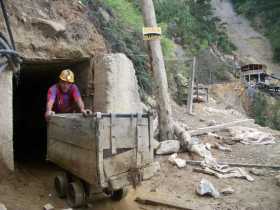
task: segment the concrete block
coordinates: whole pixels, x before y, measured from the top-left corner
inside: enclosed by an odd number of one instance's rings
[[[7,167],[12,170],[14,169],[13,156],[13,101],[13,80],[12,82],[13,75],[12,71],[11,71],[7,69],[6,70],[0,73],[0,99],[1,97],[0,104],[0,158]]]
[[[94,94],[94,112],[106,112],[129,113],[142,112],[141,100],[139,95],[137,81],[133,64],[124,54],[110,54],[98,57],[94,65],[94,85],[95,89]]]

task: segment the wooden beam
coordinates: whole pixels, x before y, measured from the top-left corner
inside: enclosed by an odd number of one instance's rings
[[[226,165],[234,167],[238,167],[251,168],[265,168],[269,169],[280,170],[280,165],[268,165],[256,164],[240,163],[218,162],[219,165]],[[202,162],[203,161],[186,160],[186,163],[193,166],[200,166]],[[195,171],[197,171],[200,169],[195,169]],[[201,172],[200,170],[199,172]]]
[[[193,90],[195,74],[196,64],[196,57],[194,57],[193,60],[192,68],[191,73],[189,76],[188,91],[187,108],[187,112],[188,114],[192,114],[193,98]]]
[[[188,207],[187,208],[187,204],[179,200],[174,199],[170,198],[170,195],[166,195],[166,197],[162,198],[158,198],[150,196],[144,196],[136,197],[135,201],[141,204],[151,205],[156,206],[160,205],[168,207],[180,209],[185,210],[194,210],[194,208]]]
[[[88,61],[90,60],[90,57],[71,58],[50,58],[32,57],[23,57],[23,64],[28,64],[26,65],[33,64],[31,65],[38,64],[58,64],[62,63],[69,64],[73,64]]]
[[[254,123],[254,120],[252,119],[242,119],[244,120],[239,120],[227,123],[217,125],[213,126],[199,128],[195,130],[191,130],[187,132],[190,133],[191,136],[194,136],[206,134],[210,132],[213,132],[221,130],[235,125],[246,123],[246,124],[252,122],[250,123]]]

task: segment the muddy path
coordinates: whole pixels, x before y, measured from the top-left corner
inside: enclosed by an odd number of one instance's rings
[[[230,0],[212,0],[212,5],[214,9],[214,15],[219,18],[220,18],[222,22],[226,24],[225,26],[230,39],[238,49],[237,48],[237,53],[239,56],[241,61],[245,63],[263,63],[267,65],[270,72],[277,74],[280,74],[280,65],[273,63],[273,53],[271,45],[268,39],[258,32],[251,26],[249,21],[243,16],[239,15],[235,12]]]

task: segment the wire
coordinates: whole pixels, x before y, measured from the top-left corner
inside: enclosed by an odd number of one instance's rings
[[[15,43],[13,38],[12,31],[10,25],[9,19],[7,13],[4,2],[3,0],[0,0],[0,3],[3,15],[5,20],[6,28],[7,28],[10,40],[11,43],[9,43],[5,36],[0,31],[0,56],[1,60],[0,65],[0,73],[5,70],[8,65],[11,66],[11,67],[15,73],[19,73],[20,69],[20,65],[22,61],[21,57],[16,51]],[[7,59],[2,59],[2,58],[6,58]]]
[[[16,49],[12,33],[10,25],[9,20],[5,6],[4,2],[2,1],[4,0],[0,0],[1,7],[5,21],[6,25],[9,35],[11,43],[13,49],[16,50]]]

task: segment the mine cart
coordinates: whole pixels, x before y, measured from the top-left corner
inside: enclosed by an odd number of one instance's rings
[[[114,200],[120,200],[126,195],[126,186],[133,185],[135,186],[143,180],[150,178],[153,174],[152,123],[148,114],[118,114],[96,113],[89,117],[84,117],[80,114],[58,114],[51,117],[48,126],[48,135],[47,160],[52,162],[61,168],[64,172],[56,176],[54,180],[55,189],[59,197],[66,197],[68,202],[71,207],[77,207],[85,205],[88,201],[92,200],[96,193],[103,192]]]

